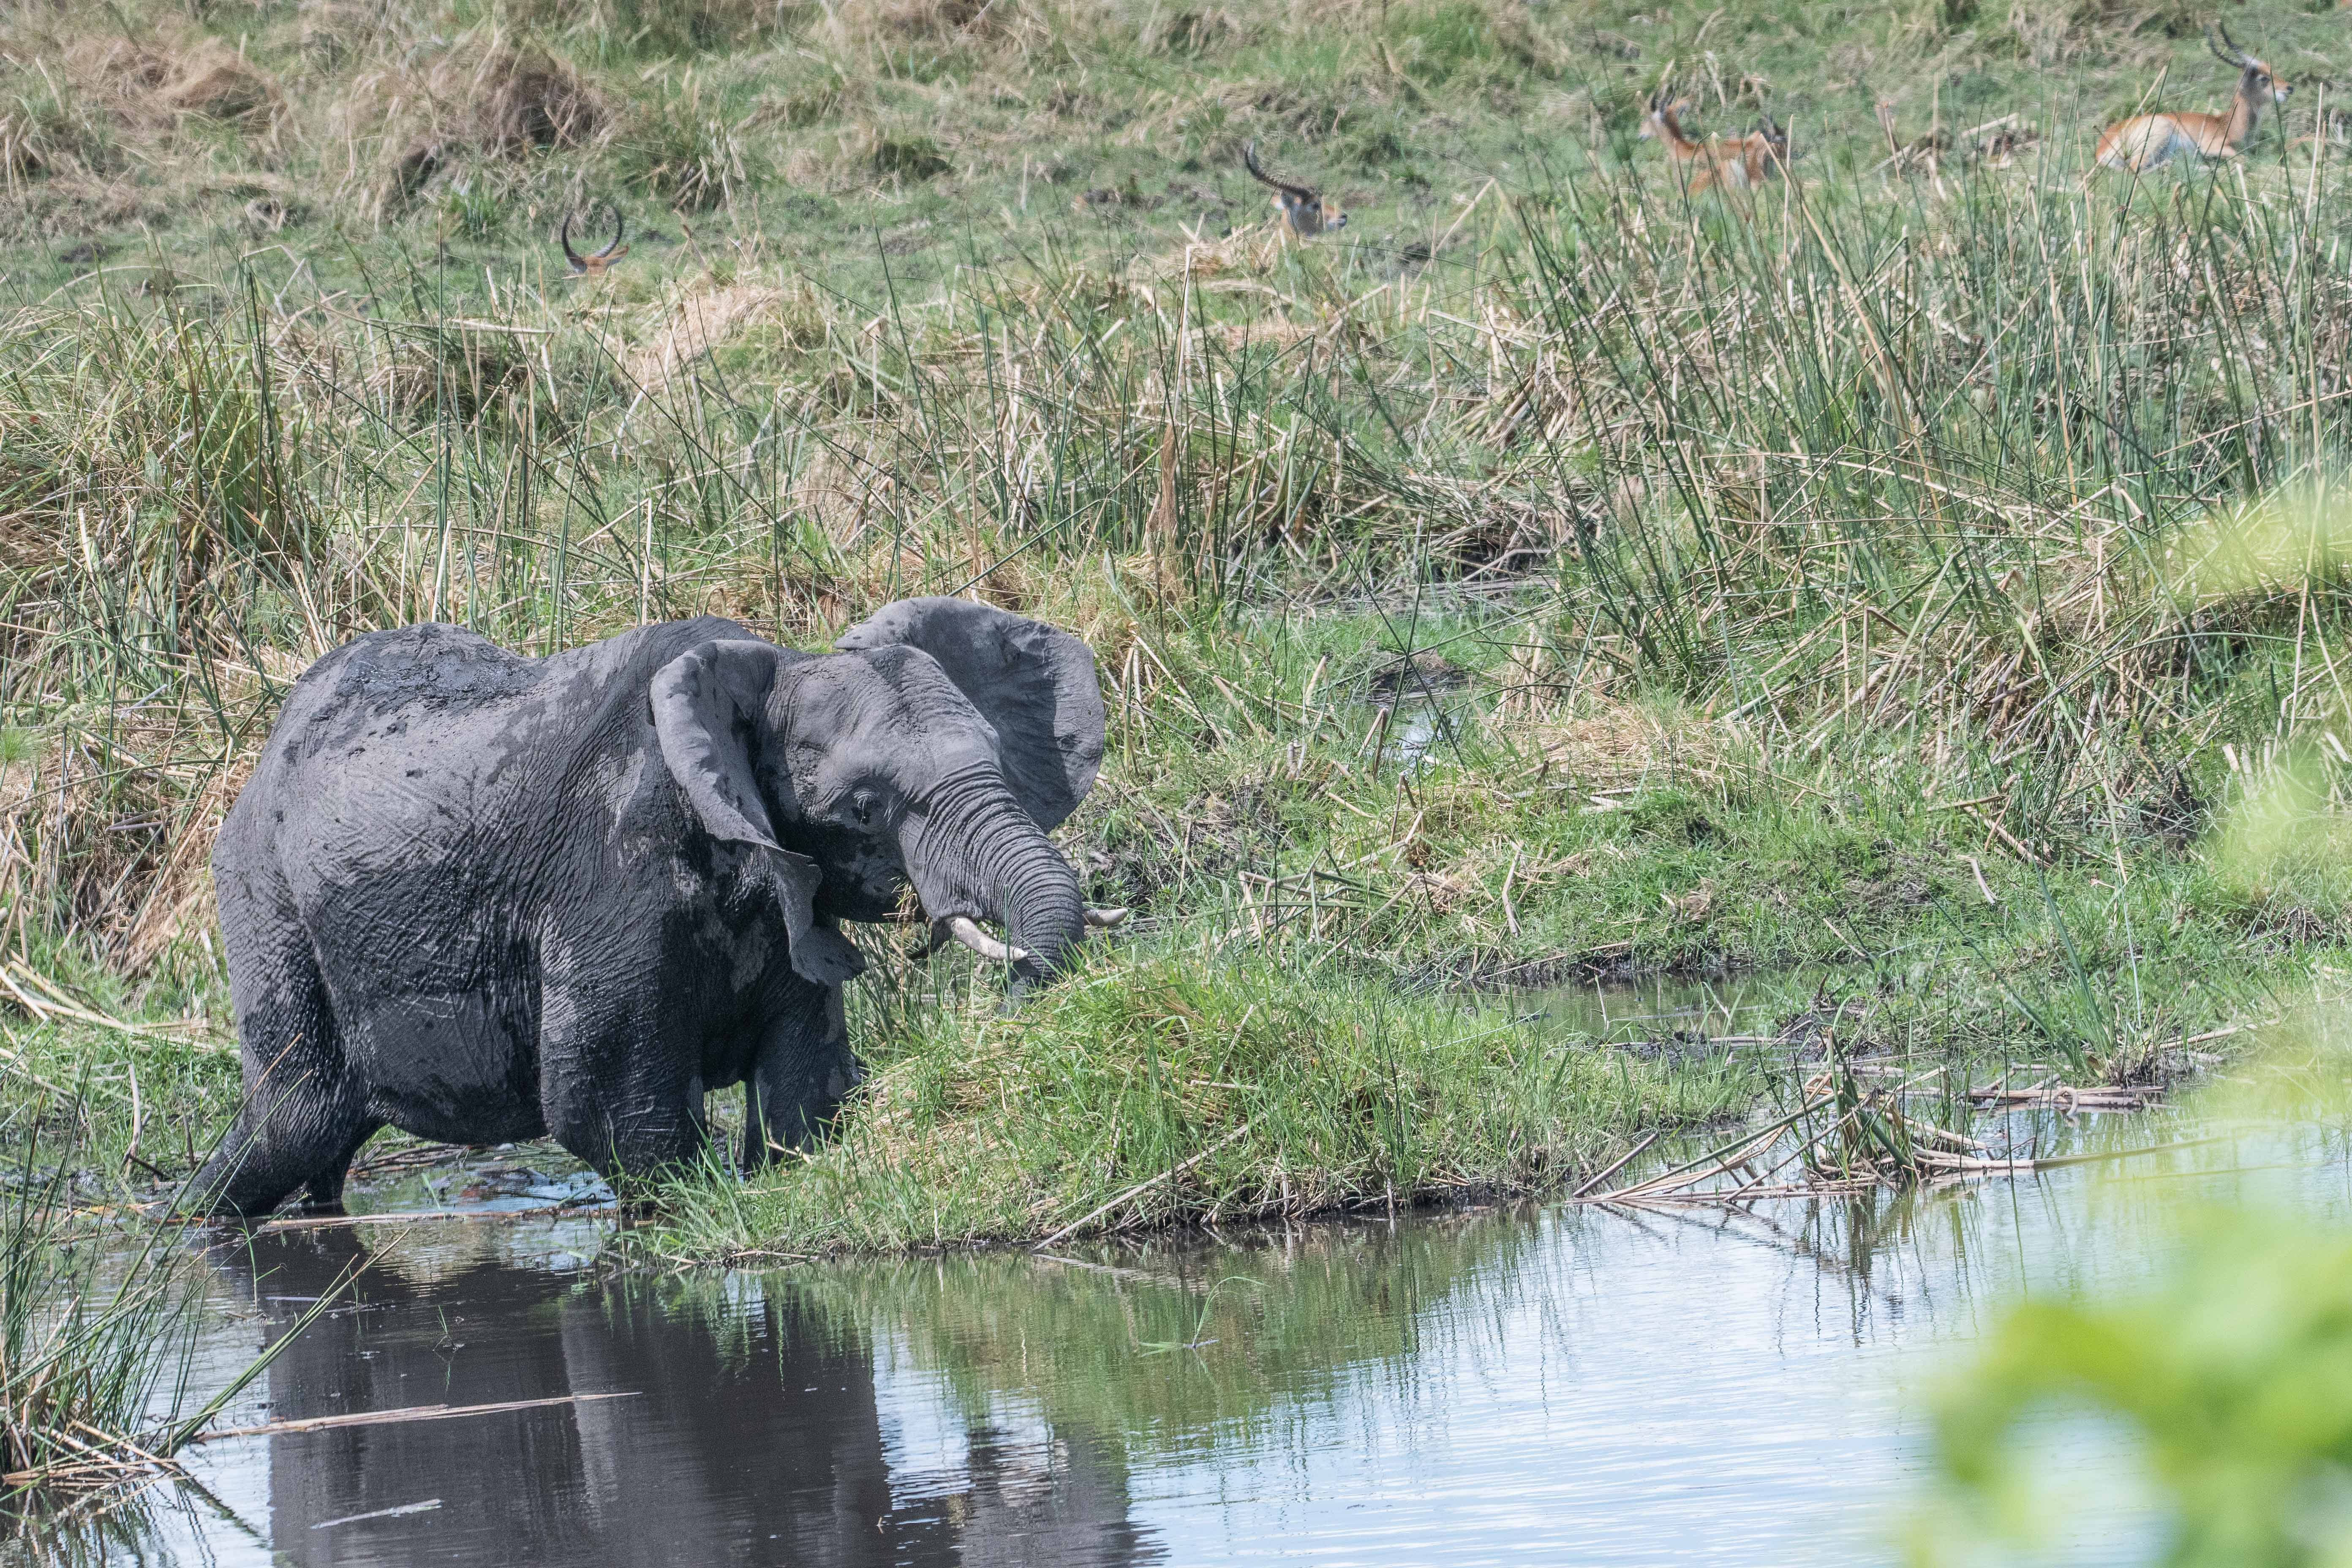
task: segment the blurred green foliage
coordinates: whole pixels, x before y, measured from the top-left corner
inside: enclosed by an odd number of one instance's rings
[[[1937,1447],[1954,1510],[1937,1516],[1935,1537],[1915,1544],[1915,1563],[1978,1562],[1988,1541],[2032,1547],[2047,1533],[2052,1510],[2031,1479],[2030,1450],[2017,1442],[2021,1423],[2037,1410],[2086,1406],[2126,1426],[2171,1516],[2161,1563],[2208,1568],[2352,1563],[2352,1231],[2231,1209],[2201,1210],[2186,1221],[2183,1248],[2147,1294],[2122,1300],[2070,1300],[2028,1302],[2012,1310],[1990,1337],[1968,1377],[1949,1388],[1937,1415]]]

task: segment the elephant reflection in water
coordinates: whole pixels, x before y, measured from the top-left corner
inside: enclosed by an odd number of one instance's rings
[[[626,1396],[455,1419],[336,1428],[270,1438],[271,1530],[279,1561],[302,1563],[438,1560],[547,1563],[1011,1564],[1018,1563],[1147,1563],[1163,1556],[1129,1521],[1125,1473],[1115,1457],[1078,1440],[1014,1447],[972,1434],[967,1487],[931,1487],[896,1509],[868,1344],[782,1292],[734,1312],[660,1310],[646,1285],[605,1287],[509,1265],[486,1253],[439,1266],[427,1280],[387,1258],[359,1282],[358,1309],[320,1319],[269,1367],[270,1416],[280,1420],[446,1403],[454,1405],[605,1393]],[[227,1265],[241,1292],[261,1299],[273,1340],[362,1252],[349,1232],[260,1237]]]

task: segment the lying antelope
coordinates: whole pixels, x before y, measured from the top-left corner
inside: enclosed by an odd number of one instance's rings
[[[2267,64],[2244,54],[2219,25],[2206,35],[2209,47],[2218,58],[2241,69],[2241,78],[2228,115],[2192,112],[2170,112],[2134,116],[2109,128],[2096,143],[2095,159],[2099,165],[2137,174],[2160,167],[2185,154],[2216,159],[2235,156],[2255,132],[2265,103],[2284,105],[2292,89],[2277,81]]]
[[[1670,89],[1663,88],[1652,96],[1639,138],[1661,141],[1688,191],[1694,194],[1715,188],[1748,189],[1760,185],[1769,172],[1786,166],[1788,134],[1768,114],[1745,137],[1694,140],[1684,132],[1678,115],[1689,106],[1689,100],[1672,98]]]
[[[568,238],[572,218],[569,214],[564,217],[560,235],[560,243],[571,272],[577,276],[595,277],[604,275],[613,264],[628,253],[628,247],[623,244],[625,219],[615,205],[612,209],[615,221],[615,232],[612,241],[600,250],[583,256],[574,249]]]
[[[1347,226],[1346,215],[1322,198],[1316,190],[1270,176],[1258,162],[1253,141],[1244,147],[1244,165],[1253,177],[1276,193],[1272,200],[1284,229],[1302,239]]]

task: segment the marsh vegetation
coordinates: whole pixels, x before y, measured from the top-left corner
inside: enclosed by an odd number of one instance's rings
[[[2307,93],[2242,161],[2141,182],[2082,177],[2101,120],[2213,74],[2188,14],[1746,6],[1706,16],[1443,2],[1224,9],[914,4],[14,9],[0,26],[0,1009],[12,1115],[85,1082],[105,1181],[141,1187],[184,1173],[236,1092],[205,857],[293,674],[364,629],[441,618],[532,652],[704,611],[810,647],[896,595],[963,592],[1073,628],[1097,649],[1113,726],[1101,786],[1061,836],[1097,901],[1140,911],[1078,974],[1005,1016],[992,979],[884,927],[851,1024],[876,1072],[827,1151],[749,1186],[690,1180],[670,1194],[668,1251],[698,1258],[929,1245],[1540,1186],[1594,1173],[1648,1129],[1737,1119],[1823,1042],[1965,1074],[2030,1061],[2076,1082],[2148,1082],[2193,1066],[2191,1042],[2274,1007],[2347,939],[2342,859],[2321,852],[2347,772],[2346,382],[2352,282],[2325,100],[2341,27],[2286,6],[2245,6],[2230,26]],[[1514,984],[1654,971],[1780,975],[1760,1046],[1627,1051],[1523,1005]],[[1766,109],[1791,132],[1791,178],[1695,201],[1633,136],[1666,75],[1707,84],[1694,117],[1729,129]],[[1250,137],[1350,213],[1346,230],[1281,245],[1239,155]],[[1961,131],[2017,115],[2000,155],[1890,160],[1871,101]],[[633,213],[630,252],[599,278],[564,273],[556,226],[609,200]],[[2243,868],[2221,823],[2313,846]]]

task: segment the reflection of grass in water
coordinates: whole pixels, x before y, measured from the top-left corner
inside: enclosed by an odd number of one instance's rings
[[[1110,1256],[1111,1272],[1007,1252],[961,1253],[914,1261],[848,1261],[777,1278],[797,1295],[907,1344],[917,1364],[940,1374],[967,1414],[980,1420],[997,1399],[1033,1400],[1047,1417],[1126,1448],[1175,1451],[1211,1440],[1264,1436],[1286,1410],[1316,1405],[1351,1369],[1402,1365],[1422,1349],[1438,1306],[1475,1279],[1506,1273],[1538,1239],[1524,1222],[1454,1216],[1396,1226],[1321,1223],[1265,1235],[1242,1249],[1146,1245]]]
[[[194,1418],[184,1418],[203,1289],[183,1232],[168,1224],[132,1222],[128,1236],[78,1210],[77,1163],[89,1155],[81,1125],[87,1104],[76,1097],[52,1120],[20,1122],[0,1168],[0,1526],[41,1542],[41,1552],[99,1547],[130,1537],[102,1517],[124,1500],[123,1488],[169,1473],[169,1459],[221,1402],[211,1400]]]
[[[175,1426],[194,1331],[195,1293],[174,1231],[149,1226],[131,1257],[105,1278],[104,1235],[74,1217],[73,1161],[80,1152],[69,1121],[21,1123],[6,1159],[7,1190],[0,1204],[0,1464],[8,1491],[27,1486],[102,1486],[152,1471],[138,1449],[159,1441],[148,1434]]]
[[[356,1268],[331,1283],[257,1355],[200,1398],[189,1384],[205,1295],[196,1235],[165,1216],[142,1215],[126,1205],[93,1208],[81,1195],[92,1151],[86,1100],[76,1094],[55,1120],[17,1122],[16,1144],[0,1156],[0,1527],[13,1527],[48,1554],[101,1550],[136,1526],[135,1519],[113,1525],[101,1517],[143,1484],[169,1477],[184,1479],[173,1459],[315,1320],[337,1303]]]
[[[1181,1350],[1198,1352],[1219,1342],[1216,1338],[1206,1334],[1206,1327],[1219,1290],[1228,1284],[1250,1285],[1256,1282],[1239,1276],[1228,1276],[1212,1284],[1202,1300],[1199,1318],[1194,1324],[1192,1338],[1179,1341],[1138,1341],[1138,1349],[1144,1354],[1163,1354]]]

